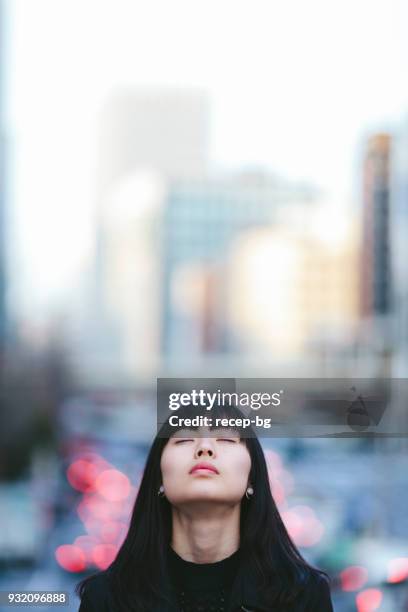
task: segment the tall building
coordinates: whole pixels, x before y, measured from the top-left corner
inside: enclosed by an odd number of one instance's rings
[[[117,370],[133,381],[137,375],[154,376],[161,366],[175,370],[187,363],[192,368],[204,360],[210,361],[218,356],[229,354],[235,359],[236,339],[231,330],[228,287],[231,268],[231,258],[235,256],[235,245],[243,235],[256,228],[269,228],[281,223],[313,226],[312,210],[318,198],[317,190],[309,186],[288,182],[265,173],[257,172],[234,174],[208,174],[193,178],[165,179],[162,174],[140,170],[124,180],[104,210],[104,232],[105,236],[103,290],[107,315],[114,327],[118,342],[117,346],[102,355],[110,361],[109,374]]]
[[[408,115],[395,134],[393,146],[392,171],[391,207],[390,224],[391,235],[392,287],[393,335],[394,352],[393,359],[393,377],[408,377]]]
[[[361,316],[366,319],[385,316],[389,313],[390,305],[390,242],[389,227],[390,183],[390,158],[391,138],[389,134],[381,133],[373,136],[368,141],[365,155],[363,173],[363,206],[362,229],[362,249],[360,275]]]
[[[143,170],[158,172],[166,178],[199,175],[206,171],[208,160],[208,123],[209,111],[207,98],[203,93],[191,91],[159,89],[147,91],[128,91],[116,92],[106,103],[101,112],[97,154],[96,195],[96,244],[93,298],[95,309],[99,307],[103,322],[102,327],[106,327],[105,298],[103,290],[103,281],[106,271],[106,210],[110,211],[115,195],[134,173]]]
[[[115,353],[115,360],[130,379],[134,375],[148,376],[157,371],[160,357],[161,283],[162,254],[160,243],[160,230],[163,214],[164,195],[166,184],[160,175],[151,171],[139,171],[130,176],[118,191],[105,212],[106,227],[104,292],[107,311],[110,319],[113,323],[119,340],[119,355]]]
[[[236,349],[242,355],[253,356],[272,364],[307,361],[317,363],[323,350],[335,358],[339,352],[344,355],[352,344],[357,322],[358,312],[356,249],[355,240],[349,235],[345,240],[328,242],[316,236],[306,228],[297,229],[289,224],[279,224],[275,227],[255,229],[244,234],[235,244],[229,263],[227,279],[227,302],[229,314],[228,318]]]
[[[97,148],[96,181],[95,255],[93,269],[89,271],[88,298],[81,314],[82,324],[75,323],[76,331],[70,340],[77,370],[84,372],[92,370],[92,377],[115,376],[115,371],[133,376],[156,362],[159,349],[156,338],[160,336],[161,322],[159,288],[161,281],[159,239],[157,233],[161,218],[160,206],[164,197],[159,196],[165,183],[178,177],[191,178],[206,174],[208,163],[208,136],[209,110],[206,94],[194,91],[161,89],[149,91],[126,91],[114,93],[101,111]]]
[[[169,185],[163,223],[163,294],[162,349],[166,363],[173,363],[178,360],[199,358],[205,355],[226,353],[234,350],[229,331],[227,304],[227,282],[226,275],[232,250],[238,238],[252,229],[269,227],[297,216],[307,224],[310,211],[318,197],[314,188],[285,181],[265,173],[253,172],[242,174],[208,176],[200,179],[174,181]]]

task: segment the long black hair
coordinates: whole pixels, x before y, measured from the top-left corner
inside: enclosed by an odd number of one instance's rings
[[[160,463],[163,450],[170,438],[177,431],[167,421],[161,428],[150,448],[140,486],[133,510],[127,535],[115,559],[104,572],[108,577],[113,598],[121,612],[148,612],[172,600],[166,587],[169,583],[167,552],[171,541],[172,515],[171,505],[166,498],[158,496],[158,490],[162,482]],[[246,575],[256,576],[258,589],[262,590],[269,604],[284,609],[297,601],[306,585],[319,574],[327,575],[306,562],[289,536],[271,493],[267,467],[262,447],[252,429],[249,436],[242,439],[248,450],[251,460],[249,479],[256,493],[249,500],[244,496],[241,503],[240,526],[240,556],[248,570]],[[216,407],[217,416],[243,416],[235,406]],[[76,592],[81,598],[95,574],[77,583]],[[189,416],[187,406],[178,410],[178,417]]]

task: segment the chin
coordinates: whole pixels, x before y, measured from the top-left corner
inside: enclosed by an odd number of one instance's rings
[[[230,497],[226,497],[224,492],[219,491],[219,492],[209,490],[205,491],[195,491],[190,494],[192,495],[185,496],[181,503],[208,503],[231,504],[235,504],[240,502],[240,499],[236,499],[234,496]]]

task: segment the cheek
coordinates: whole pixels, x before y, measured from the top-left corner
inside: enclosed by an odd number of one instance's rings
[[[171,453],[165,451],[164,449],[162,456],[160,464],[161,471],[163,480],[173,471],[173,463]]]
[[[163,452],[161,462],[160,464],[162,476],[162,481],[164,488],[166,497],[171,504],[176,504],[183,500],[186,491],[187,479],[186,473],[188,470],[189,461],[191,461],[191,456],[186,457],[184,452],[178,448],[175,453],[173,448],[167,452]]]
[[[160,467],[161,466],[162,477],[164,486],[166,486],[166,482],[171,483],[177,482],[183,474],[183,468],[184,464],[183,457],[183,453],[179,452],[175,453],[173,448],[163,451]]]
[[[248,453],[246,451],[241,453],[240,453],[234,458],[231,457],[230,460],[226,460],[225,469],[229,476],[239,488],[246,488],[248,481],[250,471],[251,467],[251,461]]]

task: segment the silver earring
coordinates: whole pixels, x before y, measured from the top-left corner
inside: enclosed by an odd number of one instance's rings
[[[162,485],[160,485],[157,495],[162,498],[163,497],[165,496],[164,491],[164,486]]]
[[[248,486],[245,495],[247,499],[249,499],[253,496],[254,492],[254,490],[252,486]]]

